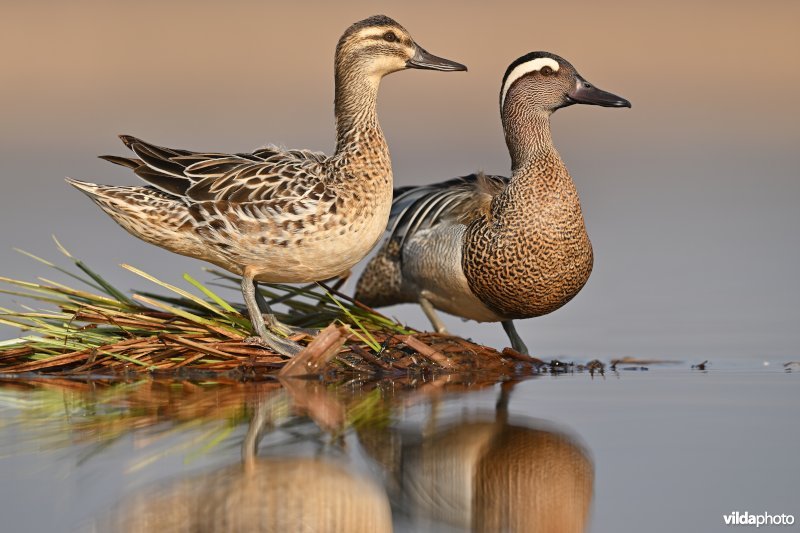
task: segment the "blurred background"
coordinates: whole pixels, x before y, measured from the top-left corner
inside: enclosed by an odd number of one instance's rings
[[[389,142],[397,185],[437,181],[479,170],[506,174],[510,166],[497,110],[501,76],[512,59],[533,50],[548,50],[567,58],[590,82],[632,100],[631,111],[575,106],[553,115],[555,142],[578,187],[596,259],[592,278],[573,302],[550,315],[517,324],[533,354],[582,357],[659,356],[679,358],[796,356],[800,350],[800,246],[800,154],[800,58],[800,3],[791,0],[634,2],[622,0],[554,2],[330,2],[80,1],[4,3],[0,23],[0,180],[0,275],[26,279],[51,272],[11,249],[15,246],[54,260],[59,256],[50,235],[122,288],[153,289],[115,265],[128,262],[168,281],[178,282],[183,271],[206,280],[201,262],[174,255],[133,238],[62,179],[66,176],[111,184],[135,184],[134,175],[94,156],[127,153],[115,135],[125,132],[165,146],[230,152],[252,150],[270,142],[331,152],[334,146],[332,61],[335,43],[349,23],[382,12],[396,19],[430,52],[468,64],[469,73],[401,72],[384,79],[379,100],[380,120]],[[507,342],[500,325],[467,323],[447,316],[452,332],[499,346]],[[416,306],[400,306],[387,311],[415,327],[429,327]],[[0,306],[19,306],[12,296],[0,295]],[[2,339],[16,334],[5,327]]]

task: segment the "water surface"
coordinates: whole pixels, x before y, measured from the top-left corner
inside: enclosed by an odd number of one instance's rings
[[[6,531],[107,531],[188,530],[194,523],[219,530],[272,524],[276,530],[296,530],[299,523],[337,525],[333,530],[416,531],[579,530],[585,522],[589,532],[724,531],[723,515],[733,511],[798,515],[800,481],[798,405],[800,372],[787,372],[778,361],[739,360],[710,366],[706,371],[690,370],[689,364],[634,366],[592,377],[587,373],[545,375],[517,383],[491,384],[477,377],[443,378],[424,383],[405,380],[327,384],[309,381],[246,383],[173,381],[91,382],[52,379],[0,381],[0,511]]]

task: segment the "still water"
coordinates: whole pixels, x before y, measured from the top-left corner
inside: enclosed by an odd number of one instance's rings
[[[242,383],[219,381],[74,381],[62,379],[0,380],[0,530],[12,532],[92,531],[251,531],[263,526],[265,531],[569,531],[622,532],[729,531],[722,518],[733,511],[800,515],[800,367],[790,373],[780,364],[746,360],[698,371],[686,364],[650,366],[590,376],[587,372],[539,376],[517,383],[494,384],[475,376],[416,382],[402,379],[332,384],[301,380]],[[800,525],[758,528],[794,532]]]

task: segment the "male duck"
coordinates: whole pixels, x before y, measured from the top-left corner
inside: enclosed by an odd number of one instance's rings
[[[468,319],[502,322],[514,349],[527,354],[527,348],[515,330],[512,320],[543,315],[558,309],[575,296],[588,280],[593,264],[592,248],[585,228],[576,187],[552,142],[549,119],[554,110],[574,104],[587,104],[611,107],[630,107],[629,101],[595,87],[580,76],[569,62],[548,52],[532,52],[512,62],[504,74],[500,96],[501,117],[512,164],[512,178],[474,174],[432,185],[396,189],[388,239],[367,266],[357,284],[356,298],[367,305],[382,306],[408,302],[418,302],[438,332],[446,331],[434,309]]]
[[[414,41],[406,29],[387,16],[373,16],[349,26],[337,44],[335,59],[335,109],[337,136],[336,152],[331,158],[316,152],[269,147],[247,154],[200,153],[156,146],[127,135],[120,138],[139,158],[103,157],[110,161],[130,168],[149,185],[128,187],[105,186],[68,179],[70,183],[84,192],[128,232],[148,242],[182,255],[204,260],[242,276],[242,290],[253,327],[260,340],[275,351],[292,356],[300,347],[269,330],[258,308],[256,282],[305,282],[326,279],[347,271],[368,253],[385,229],[391,207],[392,171],[388,149],[376,115],[376,100],[380,79],[390,73],[409,68],[455,71],[467,70],[464,65],[429,54]],[[270,328],[278,326],[269,310],[265,309]]]

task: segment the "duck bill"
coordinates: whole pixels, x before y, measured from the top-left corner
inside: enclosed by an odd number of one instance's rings
[[[408,60],[406,64],[407,68],[413,68],[446,71],[466,71],[467,67],[463,64],[433,55],[418,45],[416,45],[416,51],[414,57]]]
[[[588,82],[580,76],[577,76],[576,87],[567,94],[569,105],[574,104],[579,104],[596,105],[606,107],[626,107],[631,108],[631,103],[627,100],[615,94],[599,89]]]

